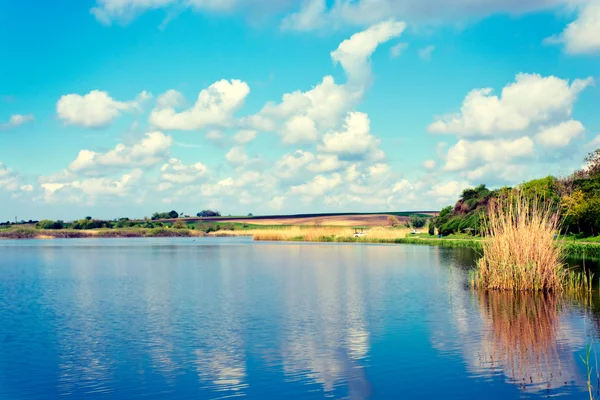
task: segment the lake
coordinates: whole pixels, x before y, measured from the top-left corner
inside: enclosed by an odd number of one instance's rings
[[[563,299],[555,297],[474,292],[468,288],[468,270],[474,266],[476,254],[471,249],[451,249],[423,246],[292,243],[260,243],[247,238],[169,238],[161,239],[97,239],[0,241],[0,400],[45,399],[210,399],[239,397],[257,399],[394,399],[398,398],[491,399],[542,398],[558,396],[565,399],[588,399],[585,367],[580,357],[598,333],[597,299]]]

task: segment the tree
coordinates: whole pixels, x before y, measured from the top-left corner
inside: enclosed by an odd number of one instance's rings
[[[87,216],[84,218],[88,221],[91,221],[92,219],[92,217],[91,216]]]
[[[390,224],[390,226],[395,227],[401,224],[400,223],[400,222],[396,216],[390,215],[387,219],[388,224]]]
[[[431,218],[433,219],[430,219],[428,229],[428,234],[433,236],[434,234],[435,236],[435,218]]]
[[[169,212],[169,217],[173,219],[175,219],[179,217],[179,213],[177,211],[173,210]]]
[[[595,177],[600,176],[600,149],[596,149],[596,150],[588,154],[584,159],[587,165],[587,171],[586,169],[587,175],[591,178]]]
[[[196,214],[198,215],[196,216],[205,218],[208,217],[220,217],[221,215],[222,214],[218,211],[208,210],[204,210]]]
[[[417,215],[412,215],[411,218],[411,223],[412,227],[416,229],[424,227],[427,221],[427,219],[423,217],[421,217]]]
[[[248,216],[249,217],[253,217],[253,213],[249,213]]]

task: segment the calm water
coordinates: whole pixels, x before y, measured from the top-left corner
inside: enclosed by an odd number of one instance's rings
[[[579,357],[597,334],[597,318],[593,309],[557,298],[475,294],[465,286],[475,255],[469,250],[414,246],[255,243],[248,239],[185,239],[106,239],[0,242],[0,399],[203,399],[241,397],[259,399],[309,399],[332,398],[369,399],[423,398],[466,399],[547,398],[586,399],[585,370]]]

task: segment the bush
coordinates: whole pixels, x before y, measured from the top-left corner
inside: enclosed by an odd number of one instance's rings
[[[63,229],[65,225],[63,221],[59,220],[58,221],[46,220],[42,220],[36,224],[36,228],[41,229],[58,230]]]
[[[185,222],[181,221],[176,221],[172,226],[173,229],[187,229],[187,224]]]

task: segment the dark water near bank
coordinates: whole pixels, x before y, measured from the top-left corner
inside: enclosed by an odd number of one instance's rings
[[[0,399],[203,399],[241,397],[257,399],[318,399],[325,398],[378,399],[414,398],[473,399],[547,398],[587,399],[585,367],[579,357],[597,336],[600,318],[587,300],[567,300],[549,296],[522,296],[475,293],[467,288],[468,269],[474,265],[475,255],[470,249],[451,249],[423,246],[284,243],[255,243],[248,239],[189,238],[181,239],[102,239],[0,242]]]

